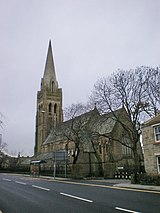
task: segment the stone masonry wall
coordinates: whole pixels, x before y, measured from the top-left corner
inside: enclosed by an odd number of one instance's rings
[[[157,160],[156,156],[159,152],[160,155],[160,143],[155,143],[154,132],[154,128],[151,126],[147,126],[149,127],[144,127],[142,131],[143,139],[144,156],[144,159],[145,169],[148,174],[156,174],[158,173],[157,168]]]

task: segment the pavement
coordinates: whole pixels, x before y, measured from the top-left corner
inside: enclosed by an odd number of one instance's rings
[[[155,191],[159,191],[160,193],[160,186],[156,186],[146,185],[135,184],[127,183],[119,183],[121,184],[117,184],[113,185],[119,187],[124,188],[139,189],[140,190]]]
[[[155,191],[159,191],[160,193],[160,186],[146,185],[135,184],[131,184],[131,182],[130,180],[120,179],[84,179],[86,180],[79,180],[81,182],[83,181],[83,183],[91,183],[92,181],[92,184],[101,185],[107,185],[107,184],[117,187],[122,188],[135,189],[140,190]],[[75,180],[70,178],[51,177],[49,176],[40,176],[40,178],[48,179],[52,180],[63,181],[78,182],[78,180]]]

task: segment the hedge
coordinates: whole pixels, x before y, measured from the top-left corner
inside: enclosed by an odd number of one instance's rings
[[[137,174],[136,181],[135,183],[134,181],[134,177],[131,181],[131,183],[133,183],[145,185],[151,185],[160,186],[160,175],[149,175],[145,173],[141,173],[143,174]]]

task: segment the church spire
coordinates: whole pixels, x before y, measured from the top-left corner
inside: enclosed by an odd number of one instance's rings
[[[49,43],[46,61],[43,78],[41,80],[41,87],[37,94],[37,104],[36,125],[36,137],[35,150],[35,154],[40,153],[44,150],[41,150],[43,144],[50,133],[51,129],[56,126],[63,121],[62,99],[62,89],[58,87],[58,83],[56,79],[56,77],[54,63],[52,51],[51,41],[49,41]]]
[[[51,40],[50,39],[49,44],[48,51],[46,61],[44,72],[43,80],[45,85],[48,87],[50,87],[52,81],[53,82],[55,82],[53,83],[57,86],[55,87],[58,87],[58,84],[56,78],[55,69],[52,50]]]

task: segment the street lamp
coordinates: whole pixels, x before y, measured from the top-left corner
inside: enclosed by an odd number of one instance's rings
[[[42,139],[42,144],[44,142],[45,134],[44,125],[45,127],[44,122],[44,115],[45,111],[43,109],[41,112],[43,115],[43,127],[42,134],[43,132]]]

